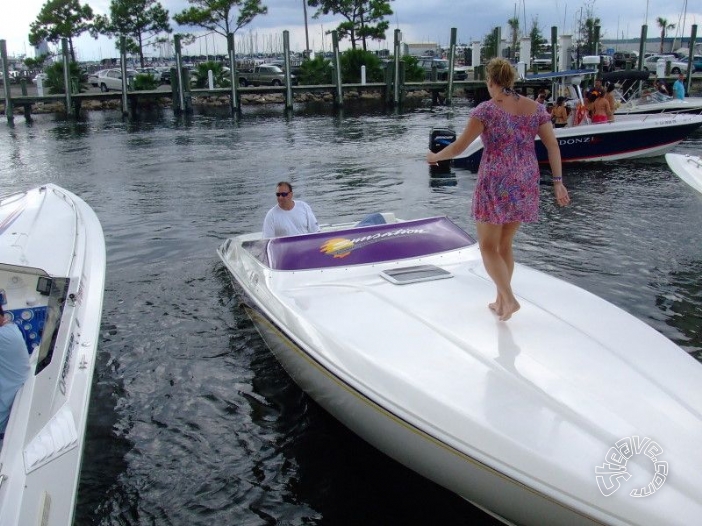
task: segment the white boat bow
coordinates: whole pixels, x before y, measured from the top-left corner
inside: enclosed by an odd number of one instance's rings
[[[92,381],[99,335],[105,274],[105,247],[103,233],[97,217],[91,208],[77,196],[52,184],[0,199],[0,285],[6,314],[20,327],[30,352],[31,374],[15,396],[0,453],[0,525],[30,525],[69,526],[73,520]]]
[[[505,520],[521,524],[690,524],[702,516],[698,489],[702,484],[702,455],[697,444],[702,432],[702,366],[662,335],[624,311],[579,288],[524,266],[515,267],[513,286],[522,307],[508,323],[500,322],[486,305],[494,300],[495,288],[484,269],[476,242],[444,217],[364,227],[338,226],[318,234],[266,240],[256,233],[228,239],[217,252],[243,292],[246,309],[270,348],[295,381],[316,401],[347,426],[386,454]],[[637,442],[640,448],[624,460],[621,450]],[[647,499],[630,496],[636,490],[656,492]],[[645,455],[659,445],[657,466]],[[660,476],[664,460],[671,471]]]
[[[666,161],[673,172],[684,182],[700,194],[702,194],[702,157],[683,154],[669,153],[665,155]]]

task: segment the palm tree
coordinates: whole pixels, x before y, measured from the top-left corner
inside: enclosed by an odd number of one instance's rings
[[[516,16],[508,20],[508,24],[510,28],[511,36],[511,41],[510,58],[512,59],[516,58],[517,44],[519,36],[519,20]]]
[[[661,17],[657,17],[656,21],[661,30],[660,54],[664,53],[663,48],[664,50],[664,41],[667,31],[675,28],[677,26],[674,24],[668,24],[667,19]]]

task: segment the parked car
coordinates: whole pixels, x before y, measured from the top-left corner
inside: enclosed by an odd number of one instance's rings
[[[151,67],[146,67],[142,68],[137,68],[137,70],[136,70],[138,74],[147,75],[151,76],[154,80],[156,80],[160,82],[161,75],[159,71],[155,68]]]
[[[115,68],[101,71],[98,77],[98,86],[102,92],[107,92],[111,90],[122,91],[122,74],[121,69]],[[127,71],[128,85],[132,80],[138,74],[136,70],[128,69]]]
[[[88,74],[87,79],[88,84],[89,84],[93,87],[99,87],[99,82],[98,77],[106,71],[108,70],[104,69],[103,70],[99,70],[95,72]]]
[[[631,51],[618,51],[613,54],[613,62],[615,68],[626,69],[627,67],[631,68],[635,67],[638,60],[638,53]]]
[[[702,72],[702,55],[693,55],[693,72]]]
[[[601,55],[601,59],[602,69],[603,72],[609,72],[614,71],[615,67],[614,66],[613,57],[609,55]]]
[[[552,53],[548,52],[546,53],[542,53],[538,55],[532,60],[532,64],[533,68],[537,71],[541,69],[551,69],[552,65]]]
[[[251,85],[256,86],[262,85],[281,86],[285,84],[285,73],[281,68],[275,65],[267,64],[262,64],[248,70],[242,70],[238,72],[238,82],[243,87]],[[296,76],[291,74],[291,83],[296,86],[298,82]]]
[[[425,72],[425,78],[429,81],[432,77],[432,72],[436,69],[436,80],[441,81],[448,81],[449,64],[448,60],[429,57],[423,57],[419,59],[418,64]],[[458,81],[468,80],[468,71],[466,67],[458,66],[454,66],[453,75],[453,80]]]
[[[670,63],[670,69],[669,67],[670,74],[675,75],[681,73],[686,74],[688,69],[688,62],[687,58],[678,58],[674,55],[660,56],[656,62],[663,61]],[[655,66],[653,70],[655,71]]]

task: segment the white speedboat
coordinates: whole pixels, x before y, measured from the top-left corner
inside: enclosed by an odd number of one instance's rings
[[[30,353],[31,374],[15,396],[0,453],[0,525],[72,525],[100,325],[106,262],[104,237],[98,218],[85,201],[52,183],[23,193],[0,198],[0,291],[6,315],[19,325]]]
[[[440,217],[398,222],[392,214],[381,214],[386,223],[367,226],[338,225],[313,234],[267,240],[256,233],[226,239],[217,252],[241,290],[244,307],[273,353],[303,390],[350,429],[386,454],[507,522],[541,526],[545,524],[690,525],[702,517],[702,453],[698,445],[702,430],[702,365],[651,327],[611,304],[575,286],[522,265],[515,267],[513,283],[521,308],[508,322],[500,322],[487,305],[495,298],[495,288],[484,269],[476,242],[448,219]]]
[[[553,129],[559,144],[563,163],[574,163],[621,160],[661,156],[672,149],[702,125],[702,115],[658,113],[659,114],[645,114],[617,115],[613,122],[593,124],[584,121],[577,125]],[[482,140],[479,136],[459,157],[453,159],[453,166],[477,170],[482,156],[483,146]],[[547,151],[537,136],[535,142],[537,157],[540,164],[548,164]],[[436,135],[436,130],[432,130],[432,134]],[[445,132],[441,137],[447,137]]]
[[[687,97],[683,99],[679,99],[656,91],[652,91],[632,98],[622,103],[615,111],[615,115],[630,114],[665,113],[685,113],[702,114],[702,97]]]
[[[702,194],[702,157],[682,154],[668,153],[665,157],[670,169],[682,180],[695,190]]]

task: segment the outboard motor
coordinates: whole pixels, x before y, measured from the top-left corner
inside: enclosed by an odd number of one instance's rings
[[[456,140],[456,132],[447,128],[432,128],[430,135],[429,147],[430,151],[437,153]],[[439,161],[438,166],[431,166],[432,172],[446,173],[450,171],[451,164],[451,160],[447,160],[443,161]]]

